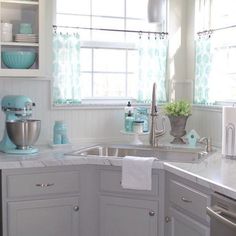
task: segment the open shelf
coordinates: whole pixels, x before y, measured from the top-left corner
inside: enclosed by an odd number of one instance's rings
[[[0,0],[1,5],[4,9],[4,7],[7,8],[9,7],[13,9],[21,9],[30,10],[30,9],[34,10],[38,8],[39,4],[39,2],[33,1],[25,1],[9,0]]]
[[[18,78],[27,77],[41,77],[42,71],[44,67],[42,66],[43,62],[42,58],[43,52],[42,48],[44,45],[44,40],[42,40],[44,22],[45,18],[44,12],[46,0],[0,0],[0,21],[4,23],[8,23],[12,24],[12,41],[5,41],[0,39],[0,77],[20,77]],[[5,64],[2,57],[2,53],[8,51],[27,51],[36,53],[36,58],[34,64],[29,68],[22,69],[8,68],[8,63]],[[26,41],[32,38],[32,36],[28,38],[24,41],[24,36],[22,41],[18,41],[20,37],[15,41],[17,34],[20,34],[20,28],[22,23],[29,24],[32,26],[32,32],[38,40],[36,41]],[[0,26],[0,32],[1,30],[1,24]]]
[[[3,46],[9,46],[24,47],[37,47],[40,45],[37,43],[25,43],[21,42],[23,43],[19,42],[1,42],[0,45]]]
[[[39,5],[39,2],[37,1],[27,1],[13,0],[0,0],[1,3],[7,3],[14,4],[29,5]]]
[[[29,77],[40,76],[40,73],[38,69],[13,69],[7,68],[5,69],[1,69],[1,76],[10,77]]]

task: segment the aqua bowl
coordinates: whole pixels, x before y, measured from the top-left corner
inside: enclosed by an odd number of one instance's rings
[[[3,63],[4,63],[6,67],[16,69],[29,69],[34,63],[36,59],[36,54],[35,52],[25,51],[3,51],[1,54]]]

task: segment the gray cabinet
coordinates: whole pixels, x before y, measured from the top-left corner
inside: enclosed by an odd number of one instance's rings
[[[158,227],[157,216],[158,215],[157,208],[157,202],[155,201],[145,200],[131,199],[106,196],[100,196],[100,234],[102,236],[145,236],[158,236],[157,231]]]
[[[55,168],[38,168],[10,170],[6,170],[2,171],[2,226],[3,236],[80,236],[80,207],[79,203],[80,199],[80,170],[70,167]]]
[[[29,201],[9,202],[8,205],[8,236],[33,236],[31,235],[39,236],[79,236],[79,205],[78,198],[74,197],[75,198],[65,198],[57,199],[39,200]]]
[[[166,183],[166,204],[165,231],[165,236],[182,236],[186,235],[193,236],[209,236],[210,234],[209,219],[206,213],[206,207],[210,205],[210,194],[207,189],[203,188],[198,185],[186,180],[171,174],[167,174]]]
[[[188,216],[189,215],[184,214],[177,210],[173,208],[170,208],[169,211],[170,222],[169,223],[167,236],[209,236],[210,234],[209,227],[208,227],[193,219]]]
[[[160,207],[158,206],[159,194],[159,172],[154,172],[152,176],[152,191],[123,189],[121,183],[121,168],[109,168],[100,169],[100,191],[99,206],[100,232],[100,236],[155,236],[160,235],[159,218]]]
[[[210,206],[210,190],[172,174],[159,170],[152,171],[152,191],[123,189],[121,183],[121,168],[109,166],[105,167],[85,165],[87,166],[70,166],[1,170],[2,194],[1,208],[2,212],[2,235],[6,236],[119,236],[210,236],[209,219],[206,214],[206,206]]]

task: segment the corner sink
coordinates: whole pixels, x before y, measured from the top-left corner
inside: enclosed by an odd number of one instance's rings
[[[65,154],[65,155],[76,156],[91,157],[118,158],[120,159],[126,156],[154,157],[156,157],[158,161],[175,162],[198,162],[211,154],[206,152],[203,147],[192,148],[181,146],[168,146],[153,147],[149,146],[119,145],[95,145]]]

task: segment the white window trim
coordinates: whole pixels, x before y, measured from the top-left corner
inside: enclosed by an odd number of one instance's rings
[[[133,50],[137,50],[137,45],[134,43],[129,43],[113,42],[95,41],[81,41],[81,48],[89,48],[110,49],[120,49]]]
[[[134,100],[130,99],[126,99],[120,100],[116,99],[116,100],[109,99],[109,102],[108,100],[104,100],[103,99],[104,103],[99,99],[93,99],[95,100],[91,103],[90,104],[89,101],[91,102],[92,99],[88,99],[87,101],[81,104],[77,105],[69,105],[71,104],[65,105],[57,105],[53,104],[53,100],[51,103],[51,109],[54,110],[72,110],[70,109],[77,110],[107,110],[105,109],[112,110],[123,110],[125,106],[126,106],[128,101],[131,101],[132,106],[135,107],[143,107],[150,108],[150,104],[148,103],[136,103]]]
[[[140,106],[150,108],[150,103],[137,103],[137,100],[133,98],[125,97],[121,99],[117,98],[112,99],[111,97],[106,99],[102,98],[94,98],[82,99],[82,104],[61,104],[63,105],[53,103],[53,88],[52,84],[51,85],[51,109],[60,110],[69,110],[74,109],[78,110],[95,109],[122,109],[127,105],[127,101],[131,101],[133,106],[140,107]],[[90,48],[109,49],[113,49],[134,50],[138,50],[138,46],[137,43],[123,42],[115,42],[93,41],[81,41],[81,48]],[[168,11],[169,5],[167,0],[166,9],[166,21],[161,25],[162,31],[166,32],[168,27]],[[56,0],[52,0],[53,4],[53,25],[57,25],[56,18],[57,13],[56,10]],[[127,19],[132,20],[142,20],[142,18],[127,17]],[[113,16],[103,16],[99,15],[99,17],[111,17]],[[112,17],[119,19],[124,18],[122,17]],[[91,17],[97,15],[90,15]],[[59,13],[60,14],[67,14],[65,13]],[[75,13],[70,15],[76,15]],[[82,13],[77,15],[83,15]],[[161,26],[159,24],[158,28]],[[52,81],[49,82],[52,83],[54,82]]]

